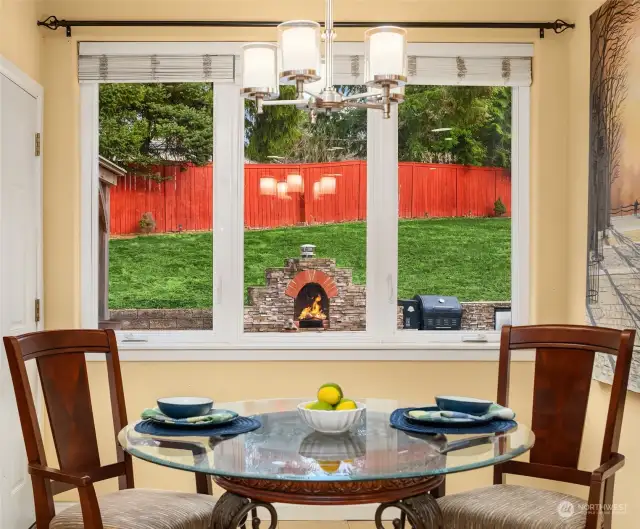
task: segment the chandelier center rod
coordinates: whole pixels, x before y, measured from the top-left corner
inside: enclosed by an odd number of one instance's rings
[[[325,36],[325,74],[326,78],[325,83],[325,90],[328,91],[333,89],[333,78],[334,74],[333,65],[333,42],[335,34],[334,33],[334,23],[333,0],[325,0],[325,28],[324,32]]]

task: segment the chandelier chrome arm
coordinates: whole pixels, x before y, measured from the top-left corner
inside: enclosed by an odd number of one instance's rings
[[[359,102],[352,101],[348,101],[344,103],[344,107],[349,108],[369,109],[384,110],[384,105],[379,103]]]
[[[263,106],[276,106],[297,105],[303,105],[307,106],[309,100],[303,99],[298,99],[294,100],[271,100],[263,102]]]

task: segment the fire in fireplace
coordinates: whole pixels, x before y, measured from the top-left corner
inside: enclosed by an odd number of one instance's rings
[[[324,328],[328,327],[329,299],[323,288],[318,283],[309,283],[301,289],[294,302],[294,316],[298,323],[299,328]]]

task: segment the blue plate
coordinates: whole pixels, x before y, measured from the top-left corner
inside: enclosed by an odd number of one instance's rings
[[[403,416],[410,422],[421,424],[435,424],[444,425],[461,426],[484,425],[491,421],[491,419],[483,419],[449,418],[439,417],[441,418],[431,417],[426,417],[422,418],[411,415],[412,412],[417,411],[443,411],[437,406],[428,406],[430,407],[414,408],[410,408],[404,411]]]
[[[166,417],[160,414],[153,416],[145,417],[150,421],[154,423],[169,427],[190,428],[216,427],[222,425],[228,424],[236,420],[238,416],[236,412],[229,410],[217,409],[209,412],[205,417],[211,417],[211,420],[201,421],[195,422],[191,419],[177,419]]]

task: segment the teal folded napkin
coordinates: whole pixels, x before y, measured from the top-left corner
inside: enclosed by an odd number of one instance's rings
[[[409,416],[414,419],[423,421],[446,422],[459,422],[460,419],[486,422],[492,420],[512,420],[516,417],[513,410],[494,403],[489,408],[486,414],[481,416],[452,411],[438,410],[429,411],[423,410],[413,410],[408,412]]]
[[[141,414],[141,419],[150,419],[158,422],[162,422],[168,424],[174,424],[178,425],[183,424],[218,424],[230,421],[231,420],[238,416],[237,413],[227,410],[214,410],[210,413],[206,415],[186,418],[182,419],[176,419],[169,417],[163,413],[157,408],[146,408]]]

